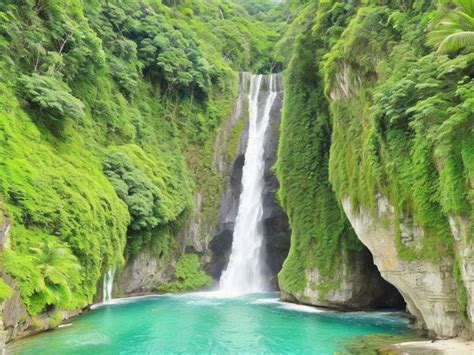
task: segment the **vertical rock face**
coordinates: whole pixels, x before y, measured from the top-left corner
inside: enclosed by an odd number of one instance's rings
[[[400,217],[396,217],[395,209],[384,196],[378,193],[375,197],[376,211],[372,213],[360,206],[354,211],[348,198],[341,199],[344,211],[359,239],[368,249],[373,256],[375,263],[383,278],[396,287],[406,301],[408,311],[416,317],[417,327],[425,330],[433,337],[447,338],[458,336],[472,338],[474,314],[474,258],[468,235],[468,218],[459,216],[449,216],[448,221],[454,243],[454,255],[442,255],[435,261],[425,260],[421,254],[411,259],[403,258],[399,250],[401,245],[412,251],[422,250],[422,240],[430,236],[423,226],[413,223],[413,216],[402,212]],[[343,62],[334,77],[330,95],[333,107],[343,107],[345,100],[356,97],[362,86],[361,81],[356,71]],[[333,147],[332,155],[340,154],[341,146],[337,146],[337,150]],[[348,130],[344,125],[344,129],[336,134],[342,136]],[[353,120],[359,125],[360,116],[353,116]],[[439,174],[443,166],[436,166]],[[459,277],[455,276],[456,272],[459,267]],[[466,316],[461,315],[465,310],[460,308],[465,308]],[[344,146],[347,150],[355,148]],[[349,118],[344,115],[340,120]],[[395,225],[400,229],[397,233]],[[416,180],[422,178],[417,175]],[[367,191],[368,196],[373,195]],[[338,170],[343,168],[338,165]],[[405,173],[400,171],[401,176]]]
[[[280,198],[288,215],[292,231],[291,248],[278,279],[282,292],[282,299],[319,306],[343,309],[367,309],[381,307],[396,307],[404,304],[397,290],[383,279],[374,266],[372,257],[367,249],[363,249],[338,202],[334,190],[329,181],[329,152],[332,136],[332,123],[321,71],[322,67],[318,63],[323,60],[324,45],[320,43],[321,38],[327,36],[325,32],[315,35],[314,29],[321,30],[325,25],[310,26],[299,37],[291,63],[285,74],[285,100],[278,157],[277,171],[281,184]],[[353,91],[350,86],[360,81],[346,67],[338,78],[342,82],[340,90],[333,92],[331,96],[345,98]]]
[[[246,96],[250,82],[250,74],[241,73],[239,95],[234,106],[233,112],[223,124],[216,138],[213,159],[213,165],[225,179],[225,189],[220,198],[219,222],[217,226],[204,221],[202,208],[203,204],[203,197],[199,191],[194,192],[193,203],[194,207],[183,226],[175,237],[178,247],[174,255],[165,260],[161,255],[157,255],[146,248],[139,251],[137,255],[130,259],[117,277],[114,294],[123,295],[152,292],[156,286],[169,282],[174,276],[174,265],[180,253],[189,252],[194,252],[199,254],[207,272],[216,279],[219,275],[226,262],[232,241],[233,222],[235,219],[240,191],[240,182],[246,141],[245,128],[239,138],[240,142],[235,160],[231,166],[228,162],[226,149],[232,131],[239,119],[245,120],[246,108]]]
[[[245,154],[248,138],[248,108],[249,102],[248,97],[250,86],[251,75],[248,73],[240,73],[240,90],[233,113],[229,118],[224,127],[219,134],[216,140],[214,159],[214,163],[217,168],[225,178],[225,187],[220,199],[219,219],[214,236],[211,241],[209,246],[212,257],[211,261],[206,268],[208,273],[215,279],[219,279],[223,269],[227,264],[231,250],[233,232],[238,211],[239,199],[241,191],[241,187],[242,171],[245,160]],[[226,155],[226,151],[231,139],[238,140],[233,142],[236,150],[230,153],[234,155],[232,161]],[[240,120],[241,131],[234,132],[238,126]],[[232,131],[236,136],[232,137]]]
[[[393,220],[393,208],[384,197],[378,195],[378,216],[374,216],[361,208],[357,213],[353,211],[348,198],[343,201],[344,210],[359,238],[367,247],[374,257],[374,261],[382,276],[397,288],[406,301],[409,312],[416,316],[419,326],[431,331],[432,335],[443,337],[452,337],[461,335],[464,326],[457,310],[456,284],[453,278],[453,261],[447,258],[439,260],[437,264],[422,260],[402,260],[399,256],[397,249]],[[401,224],[401,230],[402,243],[411,243],[418,238],[423,231],[419,228]],[[465,277],[469,277],[466,268]]]
[[[454,216],[449,216],[449,223],[451,232],[455,241],[455,246],[456,252],[459,258],[459,265],[462,281],[466,289],[466,312],[470,323],[469,328],[471,339],[474,335],[474,254],[472,250],[472,246],[470,241],[472,237],[468,235],[468,220],[466,217]]]
[[[279,128],[284,89],[281,75],[279,75],[276,84],[276,89],[279,93],[274,102],[270,115],[270,125],[266,133],[264,144],[264,156],[265,166],[264,179],[265,183],[263,193],[263,222],[265,242],[266,263],[271,274],[275,275],[279,272],[288,252],[290,244],[290,236],[288,218],[276,200],[276,193],[279,186],[278,181],[272,169],[276,161],[276,155],[278,144],[279,132]]]
[[[359,240],[368,248],[383,278],[395,286],[405,299],[409,311],[416,317],[418,326],[426,330],[434,337],[472,337],[474,314],[474,262],[472,240],[472,160],[464,157],[472,155],[472,123],[459,124],[458,131],[443,132],[451,117],[466,117],[466,122],[471,122],[472,110],[464,111],[468,94],[461,98],[457,94],[465,85],[459,79],[472,72],[472,59],[459,57],[450,59],[417,53],[415,57],[399,56],[399,50],[406,47],[405,38],[392,28],[381,26],[380,18],[392,16],[379,6],[358,10],[326,58],[332,58],[325,62],[325,91],[328,95],[332,127],[330,154],[330,182]],[[442,100],[446,108],[434,114],[428,110],[436,100]],[[420,26],[418,18],[412,18],[414,26],[409,30],[423,34],[426,30],[425,25]],[[444,89],[422,90],[427,83]],[[363,39],[370,32],[370,40]],[[461,63],[455,68],[454,63]]]
[[[112,293],[114,296],[125,295],[130,295],[150,292],[154,290],[155,286],[168,282],[174,277],[174,269],[172,265],[167,263],[161,259],[159,255],[154,255],[150,250],[142,249],[137,255],[127,262],[127,263],[116,279]]]

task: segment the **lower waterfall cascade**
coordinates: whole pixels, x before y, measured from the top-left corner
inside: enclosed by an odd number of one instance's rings
[[[263,255],[263,228],[262,223],[263,207],[264,161],[264,138],[270,122],[270,113],[278,93],[279,74],[270,75],[253,75],[250,81],[249,104],[249,134],[242,176],[242,191],[240,196],[239,205],[233,236],[232,248],[228,266],[223,272],[220,282],[220,291],[225,294],[234,295],[265,291],[270,288],[265,273],[265,265]]]
[[[103,303],[111,302],[112,298],[113,285],[115,274],[115,268],[112,268],[104,274],[103,281],[103,292],[102,299]]]

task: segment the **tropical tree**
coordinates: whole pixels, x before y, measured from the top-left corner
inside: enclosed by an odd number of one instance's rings
[[[78,275],[81,268],[77,261],[76,257],[64,248],[58,247],[50,243],[42,243],[37,247],[31,247],[30,252],[32,253],[33,261],[42,277],[38,282],[36,291],[45,304],[58,304],[67,306],[71,299],[72,289],[79,280],[75,279],[70,275]]]
[[[472,50],[474,47],[474,0],[452,0],[457,7],[453,8],[444,7],[440,12],[440,15],[433,21],[431,30],[428,34],[428,43],[437,48],[437,53],[450,53],[465,49]]]

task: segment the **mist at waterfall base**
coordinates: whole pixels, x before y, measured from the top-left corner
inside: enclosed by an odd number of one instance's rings
[[[342,313],[319,310],[313,307],[301,306],[279,302],[276,293],[253,294],[234,298],[217,297],[212,293],[188,293],[190,294],[153,296],[132,299],[114,300],[73,320],[71,326],[24,339],[10,345],[8,352],[15,354],[161,354],[180,353],[193,354],[214,353],[223,354],[227,353],[318,354],[332,354],[353,337],[371,334],[407,334],[407,321],[400,313],[380,312],[370,313],[364,312]]]

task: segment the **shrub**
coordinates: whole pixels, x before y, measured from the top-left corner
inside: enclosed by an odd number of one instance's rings
[[[26,100],[32,109],[37,110],[44,116],[46,126],[52,129],[60,130],[62,128],[63,120],[68,117],[77,120],[84,118],[84,104],[78,99],[70,94],[70,89],[65,83],[53,77],[36,74],[30,76],[22,75],[20,81],[22,87],[22,91]]]
[[[7,299],[11,296],[12,292],[11,288],[1,279],[0,280],[0,303]]]
[[[183,254],[176,263],[175,271],[176,281],[160,286],[158,291],[171,292],[175,292],[199,288],[208,285],[212,282],[212,278],[203,271],[198,258],[197,254]]]

